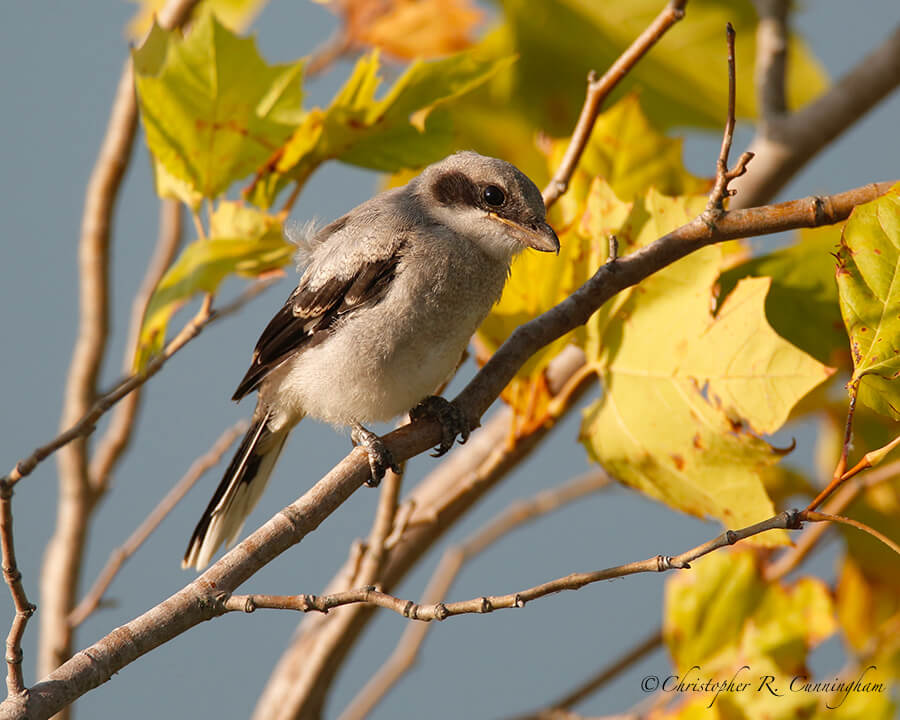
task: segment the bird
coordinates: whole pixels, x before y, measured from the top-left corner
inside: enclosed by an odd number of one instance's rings
[[[459,436],[464,443],[471,425],[454,404],[434,394],[456,371],[471,337],[502,294],[514,256],[527,248],[559,254],[559,238],[546,220],[545,204],[536,185],[513,164],[469,151],[459,151],[427,167],[404,186],[384,191],[312,234],[298,253],[302,270],[298,285],[259,336],[249,368],[231,398],[236,402],[256,390],[257,404],[246,433],[190,539],[181,566],[203,569],[221,545],[233,543],[260,497],[291,430],[306,416],[351,430],[351,440],[368,452],[372,486],[377,485],[388,467],[396,467],[383,442],[363,424],[390,420],[410,411],[410,418],[433,417],[442,424],[442,441],[435,454],[444,454]]]

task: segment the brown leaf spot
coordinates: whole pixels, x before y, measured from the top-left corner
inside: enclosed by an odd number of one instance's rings
[[[680,471],[684,470],[685,465],[685,461],[682,455],[674,454],[669,457],[671,457],[676,468]]]
[[[693,445],[696,449],[700,450],[704,449],[702,438],[699,432],[696,432],[693,438]]]

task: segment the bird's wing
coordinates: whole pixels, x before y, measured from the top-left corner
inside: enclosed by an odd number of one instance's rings
[[[402,256],[405,243],[401,235],[397,234],[386,241],[382,238],[377,242],[356,228],[350,229],[342,218],[323,230],[326,234],[333,225],[337,228],[315,254],[296,288],[283,306],[265,328],[256,345],[250,367],[232,397],[237,401],[256,388],[270,372],[298,353],[324,340],[337,320],[359,308],[376,303],[383,297],[395,275]]]

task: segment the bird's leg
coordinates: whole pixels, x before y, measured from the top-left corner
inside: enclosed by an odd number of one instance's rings
[[[431,455],[435,457],[440,457],[450,450],[458,434],[460,444],[464,444],[468,439],[470,432],[470,423],[461,410],[453,403],[440,396],[428,396],[410,411],[410,419],[414,421],[423,418],[435,419],[441,426],[442,436],[440,444]]]
[[[368,487],[377,487],[389,468],[397,473],[401,472],[399,466],[395,463],[391,454],[379,436],[357,423],[352,426],[351,433],[351,439],[354,444],[362,447],[368,455],[371,477],[365,482]]]

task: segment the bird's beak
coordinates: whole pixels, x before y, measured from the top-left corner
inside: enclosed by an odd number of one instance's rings
[[[553,228],[547,222],[540,222],[529,225],[524,225],[490,212],[490,217],[507,225],[512,231],[512,235],[521,243],[536,250],[543,252],[554,252],[558,255],[560,248],[560,242]]]

